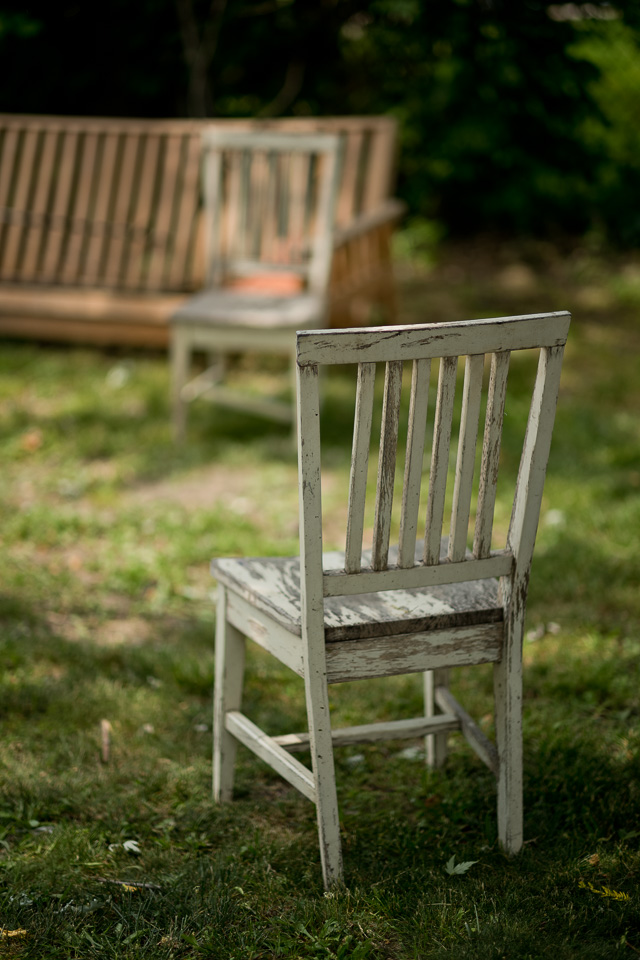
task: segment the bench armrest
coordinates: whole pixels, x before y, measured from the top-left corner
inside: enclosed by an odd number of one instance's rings
[[[372,211],[358,215],[352,222],[345,226],[335,229],[333,233],[333,245],[334,249],[343,245],[356,238],[365,234],[370,230],[386,224],[391,224],[400,219],[406,211],[406,204],[402,201],[395,199],[389,199],[376,209]]]

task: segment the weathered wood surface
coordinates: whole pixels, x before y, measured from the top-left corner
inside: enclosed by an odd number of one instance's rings
[[[412,631],[425,631],[502,620],[503,611],[498,599],[498,585],[496,580],[478,580],[423,589],[384,591],[356,596],[326,598],[324,605],[325,638],[328,642],[358,638],[407,634]],[[222,559],[212,561],[212,573],[220,581],[295,634],[301,635],[300,559],[296,558]],[[337,565],[344,562],[344,554],[325,555],[325,563]]]
[[[339,135],[345,143],[347,157],[340,183],[332,257],[330,311],[332,324],[367,322],[372,303],[393,309],[394,291],[388,240],[403,206],[391,200],[396,134],[393,118],[298,118],[258,121],[244,120],[180,121],[0,115],[0,334],[104,342],[168,344],[168,318],[176,305],[170,302],[158,317],[151,306],[149,324],[138,319],[149,305],[145,293],[162,297],[183,296],[204,286],[205,273],[201,192],[202,133],[210,130],[287,131],[298,137],[323,132]],[[133,300],[138,300],[128,330],[108,312],[99,312],[107,292],[113,301],[121,298],[122,313]],[[51,302],[51,287],[80,298],[67,317],[60,317]],[[24,294],[18,307],[15,296]],[[86,296],[95,291],[95,302]]]
[[[438,731],[449,732],[460,729],[460,720],[452,713],[443,713],[436,716],[390,721],[332,729],[332,741],[334,746],[343,746],[360,743],[419,737]],[[309,749],[310,734],[307,732],[275,736],[273,740],[289,752],[301,752]]]
[[[568,311],[552,313],[441,323],[371,328],[363,338],[361,330],[347,329],[332,331],[304,331],[298,339],[297,357],[299,365],[318,364],[349,364],[398,360],[430,359],[449,356],[454,357],[565,345],[570,319]]]
[[[446,757],[446,734],[458,728],[497,778],[498,838],[505,851],[516,854],[523,844],[522,779],[522,640],[527,588],[558,395],[562,353],[570,318],[564,313],[417,327],[299,333],[297,358],[301,558],[216,559],[211,568],[240,611],[233,623],[304,675],[310,733],[274,737],[264,749],[261,731],[237,734],[280,769],[285,751],[311,749],[324,882],[327,888],[342,877],[332,746],[397,736],[426,736],[428,763],[440,765]],[[319,374],[323,364],[358,362],[358,381],[352,464],[349,486],[348,554],[322,554]],[[505,550],[492,550],[492,527],[510,351],[538,347],[539,359]],[[331,732],[327,696],[328,684],[418,671],[425,673],[425,716]],[[495,746],[447,689],[452,666],[493,663],[496,742]],[[362,551],[364,507],[376,363],[387,365],[373,551]],[[388,548],[401,386],[401,362],[413,361],[409,424],[401,516],[401,545]],[[442,358],[430,470],[425,547],[416,537],[430,360]],[[441,538],[456,385],[455,370],[458,355],[466,357],[450,536]],[[473,552],[467,549],[485,357],[491,356]],[[283,775],[295,782],[285,765]]]

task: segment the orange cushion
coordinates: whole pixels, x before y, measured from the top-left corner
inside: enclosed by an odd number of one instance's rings
[[[265,294],[280,296],[290,296],[300,293],[303,288],[302,278],[298,274],[292,273],[271,272],[240,277],[230,278],[225,283],[226,288],[248,293]]]

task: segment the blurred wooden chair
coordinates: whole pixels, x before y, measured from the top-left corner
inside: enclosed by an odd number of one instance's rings
[[[316,804],[323,874],[326,887],[343,877],[333,753],[334,745],[427,736],[427,761],[438,765],[445,758],[447,733],[460,730],[497,779],[499,841],[507,852],[516,853],[523,843],[521,714],[522,710],[522,637],[527,589],[557,400],[563,351],[570,319],[566,313],[424,325],[298,333],[297,342],[300,557],[285,559],[217,559],[211,566],[220,586],[217,612],[213,788],[216,801],[231,799],[236,743],[243,743]],[[358,364],[345,552],[323,555],[318,379],[321,367],[336,364]],[[241,712],[245,636],[252,639],[305,679],[308,733],[269,737]],[[420,717],[332,730],[329,711],[328,683],[425,671],[425,711]],[[539,358],[522,452],[505,548],[493,547],[494,510],[510,353],[536,348]],[[493,663],[496,744],[489,740],[447,689],[449,667]],[[378,365],[385,370],[371,550],[363,550],[368,464],[374,404],[374,380]],[[392,507],[398,443],[403,364],[412,366],[398,544],[390,548]],[[442,536],[459,355],[466,357],[449,534]],[[431,361],[440,359],[430,464],[425,484],[426,516],[424,541],[418,535]],[[476,457],[480,412],[485,409],[482,457]],[[290,755],[294,750],[310,750],[312,770]]]
[[[339,137],[329,134],[291,134],[255,132],[214,132],[204,135],[206,236],[208,270],[207,289],[186,301],[171,317],[171,353],[174,433],[179,440],[185,432],[187,404],[201,396],[210,401],[290,423],[296,420],[292,404],[239,392],[224,385],[225,355],[250,351],[294,356],[296,330],[323,327],[327,323],[329,274],[333,252],[332,233],[337,186]],[[190,378],[193,351],[204,351],[210,362],[205,372]]]

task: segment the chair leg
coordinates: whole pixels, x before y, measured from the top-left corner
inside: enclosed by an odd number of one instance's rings
[[[225,729],[225,717],[228,710],[240,710],[241,704],[245,657],[245,639],[240,632],[226,620],[226,590],[219,586],[219,596],[217,609],[214,695],[213,774],[213,797],[216,802],[226,802],[232,799],[237,742]]]
[[[182,442],[185,436],[187,412],[187,404],[182,395],[182,390],[188,379],[190,363],[190,350],[187,338],[177,327],[172,330],[170,350],[171,358],[172,421],[174,438],[175,442]]]
[[[338,807],[327,685],[325,678],[307,678],[305,684],[306,690],[311,756],[316,788],[316,806],[320,851],[324,885],[327,890],[343,880],[343,870]]]
[[[495,727],[499,769],[497,780],[498,834],[500,844],[507,853],[514,854],[521,849],[523,842],[522,751],[522,705],[521,642],[505,644],[504,658],[494,666]]]
[[[439,686],[448,686],[449,678],[449,670],[444,668],[425,672],[424,681],[425,715],[430,718],[438,713],[435,702],[435,689]],[[441,767],[445,762],[447,757],[447,733],[442,733],[428,735],[425,739],[426,759],[428,765],[435,768]]]

